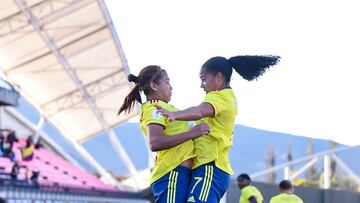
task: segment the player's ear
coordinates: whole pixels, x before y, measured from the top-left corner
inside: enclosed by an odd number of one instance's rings
[[[158,89],[158,85],[153,81],[152,80],[149,84],[149,86],[152,90],[152,91],[156,92]]]
[[[225,80],[225,76],[220,72],[217,72],[215,75],[215,77],[216,81],[221,82],[224,80]]]

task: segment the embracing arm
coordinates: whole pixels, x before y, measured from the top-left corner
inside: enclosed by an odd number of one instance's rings
[[[205,123],[200,123],[193,128],[188,131],[178,134],[170,136],[166,136],[163,134],[164,126],[157,124],[150,124],[147,126],[148,130],[149,139],[150,147],[151,151],[159,151],[171,148],[178,145],[191,139],[194,139],[202,135],[207,135],[210,131],[209,126]]]
[[[181,120],[185,121],[198,120],[205,117],[212,117],[215,115],[215,111],[212,105],[208,103],[201,103],[200,105],[188,108],[188,109],[183,110],[174,112],[170,112],[163,108],[159,106],[156,106],[156,107],[160,113],[166,117],[171,121],[176,120]]]

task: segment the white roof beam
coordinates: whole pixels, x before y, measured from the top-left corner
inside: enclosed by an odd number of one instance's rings
[[[87,33],[65,44],[60,47],[57,47],[57,50],[61,50],[66,48],[66,47],[70,46],[76,42],[94,34],[103,30],[106,29],[106,25],[104,23],[104,25],[93,31],[89,33]],[[35,61],[47,56],[54,53],[53,52],[52,50],[51,50],[29,60],[16,65],[9,68],[5,71],[3,72],[6,73],[12,71],[28,64]],[[43,28],[42,30],[45,32],[46,32]],[[59,52],[61,55],[60,51]]]
[[[25,20],[23,23],[19,23],[19,19],[18,21],[19,16],[23,16],[21,11],[18,12],[13,14],[0,20],[0,37],[1,37],[16,33],[26,33],[35,31],[33,30],[23,30],[30,25]],[[67,2],[69,4],[56,10],[51,9],[51,12],[42,17],[38,19],[40,25],[48,24],[58,19],[59,17],[55,15],[57,15],[61,14],[65,15],[68,13],[73,11],[73,9],[69,9],[71,6],[75,9],[79,7],[83,7],[86,6],[92,2],[88,0],[84,0],[80,1],[76,0],[71,2]],[[51,4],[51,0],[45,0],[43,1],[38,3],[31,6],[30,9],[34,9],[38,7],[49,5]],[[12,22],[16,22],[18,26],[14,27]],[[6,30],[3,33],[2,30]]]
[[[83,99],[79,97],[79,93],[76,89],[68,94],[59,97],[41,106],[42,109],[44,109],[45,114],[49,117],[67,109],[76,107],[78,105],[84,102],[84,100]],[[92,98],[95,100],[110,91],[111,91],[116,88],[125,84],[124,82],[121,82],[119,76],[121,76],[120,72],[119,72],[117,73],[116,73],[106,77],[99,81],[94,82],[85,86]]]
[[[114,147],[116,151],[119,156],[123,161],[131,174],[134,175],[137,173],[136,169],[133,164],[125,150],[120,142],[117,138],[113,130],[109,127],[104,118],[102,114],[95,104],[91,97],[75,73],[59,50],[55,45],[48,34],[42,28],[39,24],[36,18],[33,16],[31,11],[26,6],[23,0],[15,0],[16,4],[21,10],[23,14],[27,17],[29,21],[42,38],[52,52],[56,57],[58,61],[71,79],[79,89],[79,90],[87,103],[90,107],[102,127],[111,140]]]

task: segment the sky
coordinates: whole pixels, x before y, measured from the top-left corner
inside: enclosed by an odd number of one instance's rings
[[[194,1],[186,0],[178,1],[152,0],[127,1],[105,0],[109,10],[132,73],[137,74],[144,66],[153,64],[158,65],[167,70],[173,89],[173,95],[170,103],[181,109],[200,104],[204,95],[200,86],[199,71],[202,64],[209,58],[214,56],[257,55],[269,54],[282,56],[281,62],[272,68],[256,81],[247,82],[234,72],[231,84],[239,101],[239,113],[236,119],[236,123],[261,129],[318,138],[331,139],[344,144],[353,145],[360,145],[360,96],[359,92],[360,82],[358,76],[360,65],[360,28],[358,19],[360,19],[359,4],[356,0],[335,1],[331,0],[309,0],[297,1],[277,0],[227,1],[202,0]]]

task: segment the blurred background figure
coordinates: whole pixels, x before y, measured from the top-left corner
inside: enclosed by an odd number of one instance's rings
[[[256,187],[251,185],[251,179],[249,175],[244,173],[245,174],[240,174],[237,178],[237,182],[239,187],[241,191],[241,194],[239,202],[242,203],[263,203],[263,197],[261,193]]]
[[[270,203],[303,203],[303,201],[301,198],[294,194],[294,190],[290,181],[286,180],[284,180],[280,182],[279,187],[279,192],[281,193],[271,198]]]

